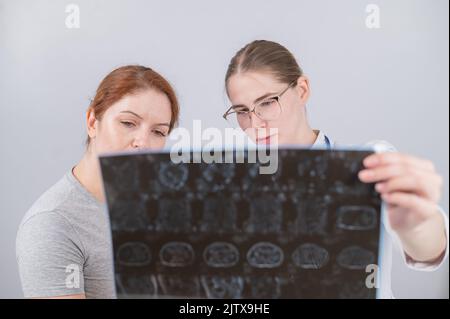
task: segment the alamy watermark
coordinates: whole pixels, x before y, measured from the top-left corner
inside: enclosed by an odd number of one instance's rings
[[[71,264],[66,267],[65,272],[68,273],[68,274],[65,281],[66,288],[72,289],[76,288],[80,288],[80,266],[76,264]]]
[[[368,4],[365,10],[368,15],[367,15],[365,20],[365,24],[368,29],[380,29],[381,27],[380,14],[380,9],[379,5],[375,4]]]
[[[188,130],[184,128],[178,128],[173,131],[169,139],[176,142],[170,147],[170,157],[172,162],[176,164],[185,163],[204,163],[208,164],[215,163],[260,163],[259,170],[260,174],[273,174],[277,172],[278,168],[278,146],[277,139],[278,129],[274,128],[266,129],[254,129],[254,137],[271,137],[271,144],[256,145],[251,143],[249,139],[241,129],[227,128],[223,132],[217,128],[210,128],[202,129],[200,120],[194,120],[192,133]],[[231,149],[228,152],[223,149]]]
[[[79,29],[80,27],[80,9],[79,5],[75,4],[71,3],[73,4],[68,4],[65,8],[65,13],[67,13],[67,15],[65,20],[65,24],[66,28],[71,29]]]
[[[365,281],[365,284],[367,288],[372,289],[376,288],[377,289],[379,288],[378,275],[379,266],[375,264],[370,264],[368,265],[367,265],[365,270],[368,274]]]

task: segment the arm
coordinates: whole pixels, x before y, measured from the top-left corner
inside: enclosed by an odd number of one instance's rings
[[[16,241],[16,254],[23,291],[26,298],[84,298],[84,281],[83,274],[84,256],[83,249],[78,237],[70,223],[60,214],[53,212],[40,212],[27,220],[20,226]]]
[[[376,183],[375,188],[380,193],[383,200],[387,205],[387,212],[390,225],[399,237],[407,257],[415,261],[433,264],[443,259],[447,246],[446,221],[438,206],[443,182],[442,177],[437,174],[433,164],[429,161],[398,153],[382,153],[369,156],[364,161],[365,169],[358,174],[361,181],[368,183]]]

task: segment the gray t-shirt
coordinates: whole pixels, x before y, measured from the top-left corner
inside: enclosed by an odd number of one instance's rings
[[[84,293],[87,298],[115,298],[112,250],[109,222],[106,206],[95,199],[79,182],[70,171],[36,201],[23,218],[17,234],[16,245],[16,254],[22,286],[25,297],[46,297],[70,295]]]

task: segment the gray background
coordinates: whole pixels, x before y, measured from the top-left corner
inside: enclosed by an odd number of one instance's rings
[[[295,54],[311,81],[312,97],[308,107],[312,125],[323,130],[341,144],[357,144],[376,139],[387,139],[400,150],[432,159],[446,181],[442,206],[448,212],[449,140],[449,45],[448,38],[449,4],[447,0],[326,1],[274,0],[180,1],[42,1],[0,0],[0,147],[1,151],[0,174],[0,297],[22,297],[15,259],[15,238],[17,227],[24,213],[37,198],[66,172],[82,155],[85,136],[85,111],[101,79],[114,68],[125,64],[136,63],[151,66],[167,77],[176,87],[182,106],[182,126],[190,128],[194,119],[203,119],[202,127],[227,127],[221,116],[227,105],[223,80],[228,61],[237,49],[253,39],[269,39],[281,42]],[[405,268],[398,253],[394,258],[393,289],[397,297],[448,298],[448,263],[435,273],[419,273]],[[367,29],[365,6],[370,3],[379,4],[381,11],[381,29]],[[79,29],[66,29],[65,5],[75,3],[80,6],[81,24]]]

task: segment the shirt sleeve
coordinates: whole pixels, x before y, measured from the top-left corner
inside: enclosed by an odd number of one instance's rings
[[[416,261],[406,254],[402,248],[403,253],[402,253],[404,260],[408,267],[416,270],[429,271],[434,271],[440,268],[444,263],[448,257],[449,251],[449,220],[442,208],[438,207],[438,208],[444,219],[445,225],[445,232],[447,241],[446,248],[445,252],[436,260],[432,262],[420,262]],[[401,242],[397,236],[396,241],[401,248]]]
[[[41,297],[51,297],[78,294],[84,293],[83,267],[84,263],[84,257],[82,245],[75,231],[70,223],[60,214],[56,212],[40,212],[22,223],[18,231],[16,241],[16,255],[23,292],[26,298]]]
[[[448,217],[444,211],[441,207],[437,206],[438,210],[442,215],[444,220],[445,226],[445,231],[447,242],[446,249],[439,259],[435,261],[431,262],[420,262],[416,261],[406,254],[402,246],[401,241],[397,235],[392,229],[386,214],[383,215],[383,222],[389,235],[393,238],[393,241],[397,247],[401,250],[404,262],[410,268],[416,270],[429,271],[433,271],[439,269],[445,262],[448,257],[449,251],[449,221]],[[396,148],[391,144],[385,141],[373,141],[366,144],[367,146],[371,146],[376,152],[397,152]]]

